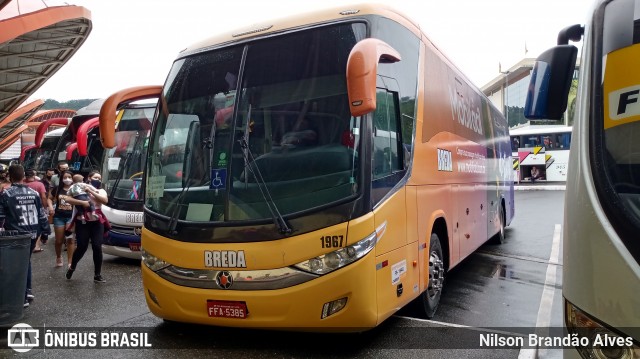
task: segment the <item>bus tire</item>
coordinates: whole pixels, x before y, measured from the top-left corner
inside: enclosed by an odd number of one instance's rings
[[[427,288],[419,297],[417,302],[419,310],[429,319],[433,318],[438,308],[445,280],[445,266],[443,253],[440,239],[436,233],[431,234],[429,249],[429,269],[428,267],[429,279]]]
[[[498,233],[493,236],[490,241],[491,244],[495,244],[497,245],[505,243],[505,221],[505,213],[504,206],[500,205],[498,217],[500,217],[498,219],[500,223],[500,227]]]

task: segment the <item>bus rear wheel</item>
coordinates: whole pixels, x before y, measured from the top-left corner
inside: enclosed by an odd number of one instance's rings
[[[438,308],[445,280],[445,266],[442,248],[440,240],[437,234],[432,233],[430,238],[429,255],[429,279],[427,289],[419,296],[417,303],[419,308],[426,318],[433,318]]]
[[[500,223],[500,227],[498,233],[491,238],[491,244],[497,244],[495,245],[503,244],[505,241],[505,229],[506,225],[504,205],[500,205],[498,216],[499,217],[498,219]]]

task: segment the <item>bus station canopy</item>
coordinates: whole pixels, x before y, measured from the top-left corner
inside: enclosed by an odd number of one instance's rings
[[[36,128],[42,123],[47,120],[55,118],[72,118],[76,114],[76,110],[68,109],[53,109],[51,110],[44,110],[40,111],[36,114],[28,121],[27,125],[30,127]]]
[[[35,100],[21,107],[14,111],[9,115],[0,120],[0,152],[3,151],[14,143],[22,132],[28,128],[26,124],[38,111],[43,106],[44,102],[43,100]]]
[[[0,0],[0,123],[25,101],[71,58],[88,37],[92,27],[90,11],[83,7],[71,5],[53,5],[53,1],[39,0]],[[3,134],[0,134],[0,141],[4,140]]]

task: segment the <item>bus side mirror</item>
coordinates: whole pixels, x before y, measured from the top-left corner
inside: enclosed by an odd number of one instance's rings
[[[99,121],[99,127],[102,144],[104,148],[111,148],[115,147],[115,128],[117,111],[121,105],[138,100],[156,98],[160,98],[162,93],[162,86],[141,86],[139,87],[134,87],[122,90],[115,93],[108,97],[103,104],[100,110]]]
[[[524,116],[529,119],[540,119],[561,120],[564,113],[567,107],[568,96],[574,72],[578,49],[574,46],[570,45],[559,45],[544,52],[537,58],[532,72],[525,105]]]
[[[400,61],[401,57],[399,53],[389,45],[380,40],[372,38],[367,38],[357,43],[351,51],[348,59],[346,73],[348,97],[351,115],[355,117],[364,115],[368,113],[373,112],[376,108],[376,82],[378,63],[392,63]]]

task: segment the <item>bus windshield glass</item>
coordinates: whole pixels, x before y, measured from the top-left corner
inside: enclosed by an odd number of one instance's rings
[[[35,164],[37,158],[38,150],[37,148],[32,148],[32,149],[25,151],[25,155],[24,159],[23,166],[25,169],[34,168]]]
[[[352,47],[366,35],[366,26],[361,23],[347,23],[302,31],[193,55],[175,62],[164,88],[156,125],[150,140],[145,206],[153,212],[181,220],[207,222],[264,220],[271,218],[274,206],[283,216],[354,199],[359,190],[359,150],[360,119],[351,117],[348,104],[345,73],[347,60]]]
[[[623,207],[611,212],[614,222],[618,219],[618,231],[625,227],[626,235],[622,235],[623,239],[627,239],[627,247],[637,260],[640,256],[640,247],[637,243],[637,232],[640,227],[640,142],[637,138],[640,134],[640,117],[638,113],[637,97],[639,76],[629,76],[620,67],[636,61],[640,58],[640,44],[610,41],[604,41],[604,49],[608,52],[602,64],[603,81],[602,88],[603,93],[612,94],[603,98],[604,111],[599,114],[605,118],[601,123],[604,134],[604,149],[603,154],[605,174]],[[613,30],[607,29],[602,38],[610,39],[610,33],[616,33],[617,29],[613,24],[615,20],[606,19]],[[616,203],[616,198],[608,196],[611,188],[607,188],[605,198],[609,201]]]
[[[44,138],[42,144],[38,149],[35,155],[35,161],[34,165],[35,169],[39,172],[44,172],[47,168],[51,167],[57,163],[57,159],[54,161],[52,157],[60,137],[59,135],[57,136],[49,136]]]
[[[116,147],[108,150],[104,156],[102,168],[106,168],[105,189],[109,195],[110,200],[119,200],[142,201],[142,182],[144,163],[144,156],[147,148],[148,138],[155,109],[155,103],[144,107],[136,108],[125,108],[117,128],[115,136]]]

